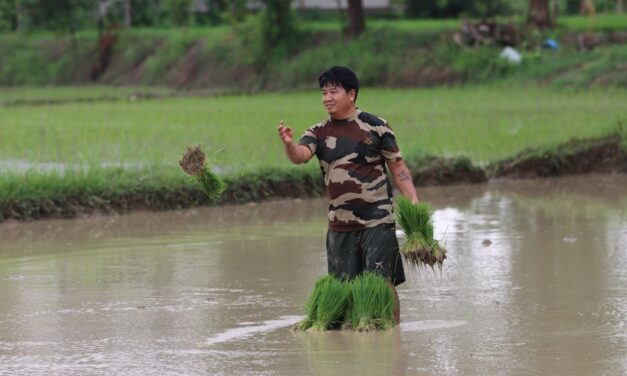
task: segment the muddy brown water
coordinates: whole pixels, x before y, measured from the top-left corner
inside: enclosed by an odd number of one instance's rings
[[[433,204],[436,235],[445,239],[449,254],[441,276],[425,269],[408,275],[408,281],[398,288],[402,304],[402,326],[386,332],[362,334],[349,332],[293,333],[287,328],[302,316],[304,303],[314,281],[326,271],[324,248],[326,204],[324,200],[286,200],[254,204],[115,216],[96,216],[74,220],[47,220],[28,223],[8,222],[0,225],[0,375],[490,375],[627,375],[627,175],[591,175],[569,178],[494,182],[484,185],[419,188],[422,198]]]

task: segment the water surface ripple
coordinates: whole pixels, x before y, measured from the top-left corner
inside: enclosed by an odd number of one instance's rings
[[[8,222],[0,225],[0,375],[489,375],[627,375],[627,177],[623,175],[590,175],[556,179],[493,182],[485,185],[419,188],[419,195],[433,205],[436,236],[444,240],[450,253],[441,273],[429,270],[408,271],[408,281],[398,288],[402,304],[402,326],[386,332],[363,334],[348,332],[292,332],[288,328],[302,317],[304,304],[314,281],[326,271],[325,244],[326,203],[323,199],[289,200],[154,213],[134,213],[118,216],[96,216],[74,220],[47,220],[28,223]]]

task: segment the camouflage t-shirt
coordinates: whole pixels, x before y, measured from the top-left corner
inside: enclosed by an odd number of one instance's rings
[[[388,182],[385,161],[398,161],[402,159],[392,130],[385,120],[357,109],[354,117],[343,120],[328,119],[306,130],[299,143],[308,147],[318,157],[330,203],[328,216],[330,229],[334,231],[355,231],[382,224],[394,222],[392,195],[392,185]]]

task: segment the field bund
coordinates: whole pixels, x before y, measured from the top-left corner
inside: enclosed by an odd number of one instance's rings
[[[256,201],[274,197],[303,197],[324,195],[316,160],[301,167],[288,163],[276,134],[277,123],[283,119],[298,134],[326,117],[317,91],[250,95],[214,96],[147,89],[84,87],[57,89],[0,89],[0,192],[0,220],[74,216],[95,211],[122,212],[134,209],[167,209],[210,204],[198,187],[179,169],[178,160],[188,144],[201,144],[210,156],[213,168],[230,185],[221,203]],[[363,110],[384,117],[395,130],[400,147],[413,172],[416,185],[426,185],[484,181],[496,177],[534,177],[594,172],[627,172],[627,106],[627,94],[624,90],[599,88],[576,92],[531,86],[497,85],[493,86],[402,90],[362,88],[358,103]]]

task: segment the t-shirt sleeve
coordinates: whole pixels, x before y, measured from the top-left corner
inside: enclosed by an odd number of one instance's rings
[[[398,147],[394,133],[392,129],[387,122],[382,126],[378,127],[380,133],[379,135],[381,139],[381,153],[385,159],[385,160],[393,162],[399,161],[403,159],[400,151]]]
[[[301,138],[299,142],[299,144],[305,146],[309,148],[312,154],[312,156],[315,155],[316,151],[317,143],[317,139],[315,134],[314,131],[315,126],[306,130]]]

